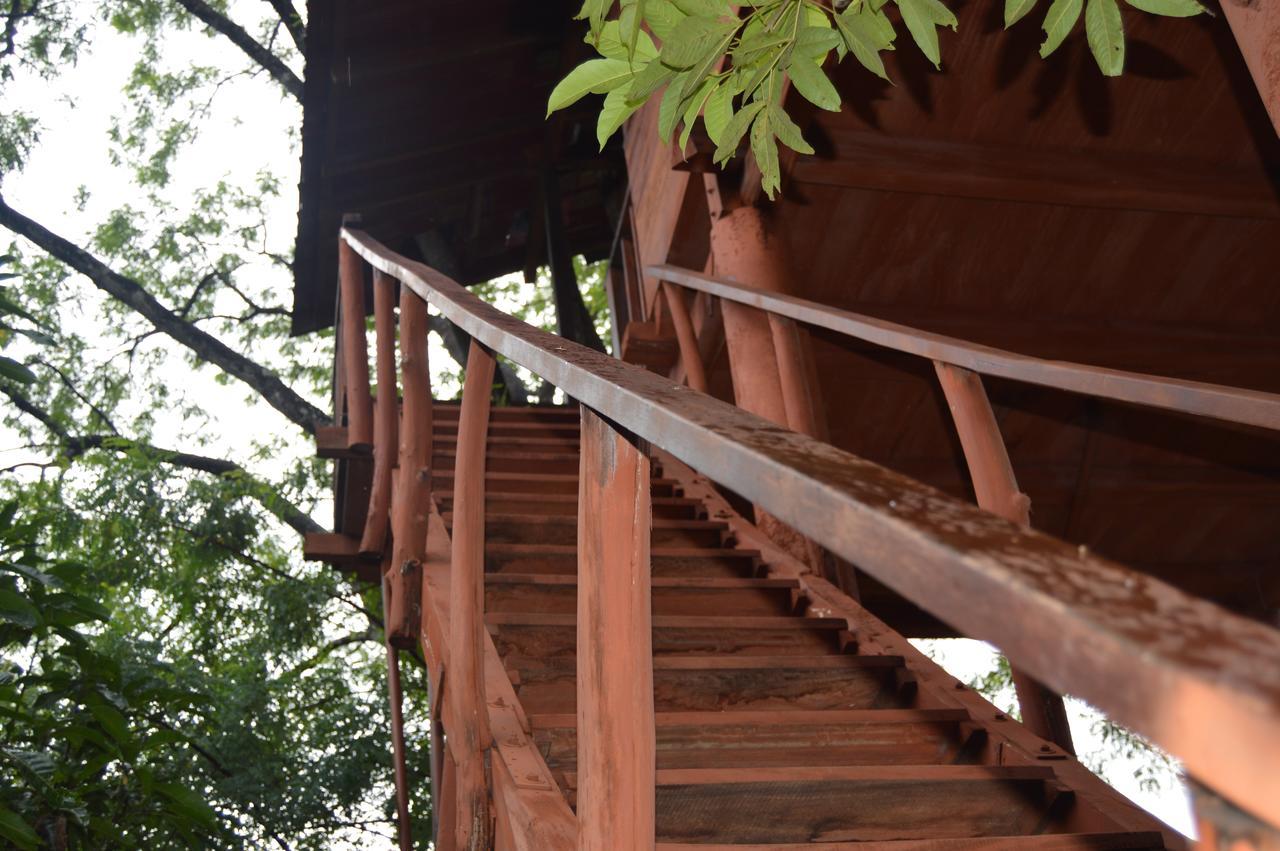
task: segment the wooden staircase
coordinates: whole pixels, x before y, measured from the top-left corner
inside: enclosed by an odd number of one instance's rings
[[[1126,801],[1057,747],[1034,736],[928,660],[875,617],[773,544],[731,508],[707,482],[670,456],[655,450],[651,456],[653,665],[656,736],[656,836],[663,850],[865,849],[1147,849],[1184,847],[1182,838]],[[576,659],[579,418],[577,409],[494,409],[490,415],[486,461],[484,622],[518,701],[515,712],[570,808],[578,800]],[[458,407],[439,403],[434,406],[433,495],[444,526],[452,532]]]

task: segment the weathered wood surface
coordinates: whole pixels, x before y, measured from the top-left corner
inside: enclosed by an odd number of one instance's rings
[[[368,452],[373,442],[373,417],[369,378],[369,368],[365,321],[366,317],[363,262],[347,243],[339,242],[340,322],[339,326],[342,375],[346,405],[348,450]]]
[[[655,745],[654,718],[653,625],[650,607],[650,464],[642,449],[584,405],[582,409],[582,445],[578,525],[577,672],[578,765],[584,781],[578,799],[579,851],[644,851],[653,849]]]
[[[501,313],[431,268],[400,257],[358,231],[342,232],[370,263],[401,280],[475,338],[539,374],[569,394],[768,510],[962,631],[1002,647],[1013,662],[1058,691],[1075,693],[1178,756],[1190,774],[1260,817],[1280,823],[1280,709],[1280,632],[1192,598],[1161,582],[945,496],[913,480],[640,370],[540,331]],[[1276,405],[1255,399],[1242,408],[1265,413]]]
[[[661,282],[661,289],[669,307],[679,346],[682,368],[684,369],[686,382],[690,388],[705,393],[708,389],[705,369],[696,334],[681,289],[667,282]]]
[[[428,359],[427,327],[427,305],[408,288],[402,288],[400,300],[400,369],[404,396],[399,434],[396,493],[392,516],[393,546],[391,568],[384,582],[390,601],[387,630],[391,641],[398,646],[413,647],[418,641],[421,618],[422,563],[425,557],[427,526],[431,495],[431,471],[429,465],[433,435],[433,417]]]
[[[782,294],[753,289],[737,282],[667,265],[649,267],[649,274],[682,286],[899,351],[958,366],[983,374],[1114,400],[1271,429],[1280,430],[1280,397],[1276,394],[1058,361],[1048,361],[973,343]]]
[[[399,412],[399,395],[396,378],[396,348],[395,281],[381,271],[374,274],[374,304],[376,339],[375,361],[378,391],[374,413],[373,480],[360,548],[361,553],[381,556],[385,547],[390,520],[392,479],[397,460],[397,439]]]
[[[484,754],[492,744],[486,708],[484,676],[483,576],[484,572],[485,500],[485,453],[492,385],[496,364],[493,354],[474,339],[470,345],[459,425],[459,442],[450,603],[451,625],[447,688],[452,696],[456,723],[446,725],[450,750],[457,765],[457,817],[455,833],[460,851],[487,851],[492,842],[492,823]]]
[[[1024,527],[1030,527],[1030,499],[1019,489],[1006,446],[980,376],[971,371],[935,361],[935,369],[957,431],[979,506]],[[1063,698],[1017,668],[1011,671],[1023,722],[1029,729],[1071,753],[1075,752]]]

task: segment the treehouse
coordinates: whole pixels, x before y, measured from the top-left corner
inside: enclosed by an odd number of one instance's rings
[[[759,166],[746,152],[721,171],[700,129],[683,149],[660,142],[655,99],[601,150],[594,135],[598,98],[545,117],[551,87],[592,52],[572,2],[351,1],[310,2],[294,325],[297,334],[337,327],[333,424],[317,433],[319,454],[335,460],[335,533],[309,536],[307,554],[384,587],[402,848],[418,848],[906,851],[1187,848],[1189,841],[1116,793],[1077,761],[1061,694],[1077,695],[1179,758],[1191,783],[1204,847],[1280,848],[1280,87],[1280,6],[1260,0],[1182,21],[1126,14],[1127,73],[1103,78],[1079,31],[1042,62],[1034,24],[1000,34],[1002,3],[960,3],[958,32],[943,32],[941,73],[906,42],[886,57],[891,86],[849,60],[831,70],[844,106],[825,112],[787,95],[814,155],[782,157],[779,196],[762,195]],[[429,669],[436,837],[409,837],[397,652],[420,647]],[[907,638],[954,636],[989,640],[1010,658],[1022,720],[1012,719],[922,655]],[[538,331],[476,298],[467,285],[549,266],[560,335]],[[428,327],[453,333],[467,370],[460,402],[433,398],[426,361]],[[494,375],[509,360],[563,391],[562,405],[495,406]],[[597,340],[574,276],[573,256],[606,261],[612,340]]]

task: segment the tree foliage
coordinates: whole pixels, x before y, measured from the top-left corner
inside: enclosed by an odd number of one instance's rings
[[[699,117],[715,147],[714,160],[720,165],[735,157],[745,141],[759,168],[763,188],[772,198],[780,188],[779,143],[803,155],[814,152],[783,103],[788,84],[817,108],[838,112],[842,100],[826,69],[850,55],[869,72],[889,80],[881,54],[894,49],[903,28],[928,61],[940,69],[942,61],[938,30],[959,26],[954,14],[941,0],[835,0],[831,5],[817,0],[748,0],[740,10],[726,0],[621,0],[616,18],[606,20],[613,0],[586,0],[577,17],[589,23],[587,39],[601,55],[574,68],[551,92],[547,113],[569,106],[588,94],[605,95],[596,130],[601,148],[634,111],[659,95],[658,132],[664,144],[676,138],[683,149]],[[1125,41],[1119,0],[1050,0],[1043,21],[1042,58],[1052,54],[1076,26],[1083,9],[1087,42],[1102,74],[1115,77],[1124,71]],[[1187,17],[1206,11],[1197,0],[1126,0],[1132,8],[1154,15]],[[1004,25],[1010,28],[1033,11],[1039,0],[1005,0]]]

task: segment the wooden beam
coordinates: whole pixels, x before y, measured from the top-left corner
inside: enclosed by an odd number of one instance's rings
[[[706,393],[708,389],[706,374],[697,339],[689,314],[682,290],[666,282],[661,283],[663,296],[667,300],[678,342],[681,362],[688,386],[696,391]]]
[[[365,324],[364,274],[361,258],[345,243],[339,243],[341,316],[340,322],[343,380],[346,391],[346,405],[348,450],[367,453],[371,450],[373,441],[372,404],[369,382],[368,357]]]
[[[381,556],[386,546],[390,520],[392,476],[397,457],[397,433],[399,410],[396,371],[395,280],[380,271],[374,274],[374,295],[376,342],[376,370],[378,391],[374,413],[373,478],[366,520],[360,546],[361,554]]]
[[[641,448],[590,409],[582,407],[582,443],[578,525],[577,667],[578,767],[581,777],[578,799],[579,851],[652,851],[655,840],[655,738],[650,563],[650,463]]]
[[[1280,133],[1280,52],[1276,46],[1280,44],[1280,8],[1274,0],[1224,0],[1221,7],[1234,35],[1263,102],[1278,133]]]
[[[862,189],[1082,207],[1156,211],[1202,215],[1270,219],[1280,218],[1280,204],[1270,176],[1263,168],[1217,165],[1104,151],[1071,152],[911,138],[833,127],[827,129],[835,149],[829,157],[802,157],[791,170],[794,181]]]
[[[492,387],[496,361],[490,350],[473,340],[469,351],[459,428],[459,448],[455,474],[455,520],[453,529],[450,601],[451,630],[448,686],[457,725],[446,725],[450,750],[457,767],[455,837],[459,851],[488,851],[492,841],[492,824],[484,755],[491,745],[484,685],[484,645],[483,588],[485,540],[485,452]]]
[[[1030,498],[1019,490],[1007,449],[981,379],[976,373],[941,362],[935,362],[935,368],[957,431],[979,506],[1024,527],[1030,528]],[[1075,753],[1069,722],[1062,697],[1014,666],[1011,670],[1024,724],[1033,732],[1071,753]]]

